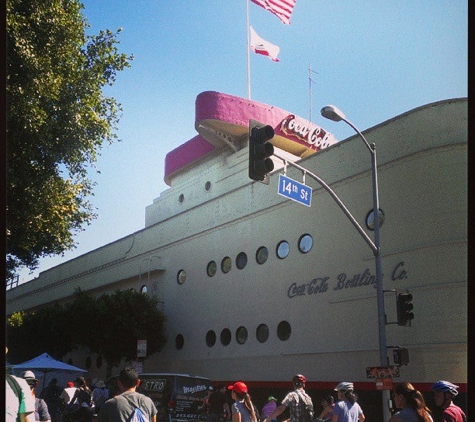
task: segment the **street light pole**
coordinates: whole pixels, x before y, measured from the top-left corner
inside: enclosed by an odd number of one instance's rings
[[[343,121],[353,128],[366,145],[371,155],[372,178],[373,192],[373,208],[374,230],[374,243],[376,247],[373,252],[375,260],[378,320],[380,365],[384,367],[388,367],[387,348],[385,311],[384,296],[382,277],[382,263],[380,235],[379,202],[378,172],[377,165],[376,145],[373,143],[370,145],[364,136],[354,124],[350,122],[340,110],[334,106],[330,105],[321,108],[321,115],[326,118],[336,122]],[[384,421],[388,420],[390,416],[388,405],[389,395],[389,390],[382,391]]]

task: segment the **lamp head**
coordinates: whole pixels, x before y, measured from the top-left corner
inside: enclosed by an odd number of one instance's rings
[[[332,105],[327,105],[321,109],[321,115],[326,118],[333,121],[338,122],[345,119],[345,116],[343,112],[336,107]]]

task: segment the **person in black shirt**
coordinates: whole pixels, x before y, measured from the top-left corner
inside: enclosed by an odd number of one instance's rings
[[[219,385],[216,390],[210,396],[208,402],[208,413],[207,422],[222,422],[226,413],[229,419],[231,414],[230,410],[229,405],[227,401],[225,393],[226,387],[223,385]]]

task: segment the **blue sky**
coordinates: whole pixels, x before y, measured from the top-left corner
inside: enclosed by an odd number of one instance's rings
[[[324,120],[318,112],[324,105],[335,104],[361,131],[424,104],[445,99],[467,96],[468,5],[466,0],[326,0],[297,0],[290,25],[283,25],[275,15],[249,2],[250,23],[260,37],[280,47],[279,63],[251,52],[251,99],[281,108],[313,121],[342,140],[353,132],[347,125]],[[123,114],[117,134],[122,141],[103,148],[96,165],[101,174],[91,171],[90,177],[98,183],[91,201],[97,209],[98,219],[76,236],[77,248],[61,257],[42,258],[40,268],[31,274],[26,269],[20,273],[20,282],[28,281],[47,269],[144,228],[145,208],[168,187],[163,181],[165,154],[194,137],[195,99],[200,92],[211,90],[247,98],[246,0],[83,0],[84,13],[90,24],[89,33],[96,34],[102,29],[116,30],[121,27],[119,51],[135,55],[130,67],[120,73],[114,86],[107,88],[106,94],[114,97],[122,104]],[[309,99],[309,66],[312,70],[312,103]]]

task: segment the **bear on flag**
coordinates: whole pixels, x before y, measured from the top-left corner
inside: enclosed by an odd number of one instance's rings
[[[277,56],[278,56],[280,49],[281,48],[259,37],[251,25],[250,27],[250,47],[255,53],[267,56],[272,60],[276,62],[280,61]]]

